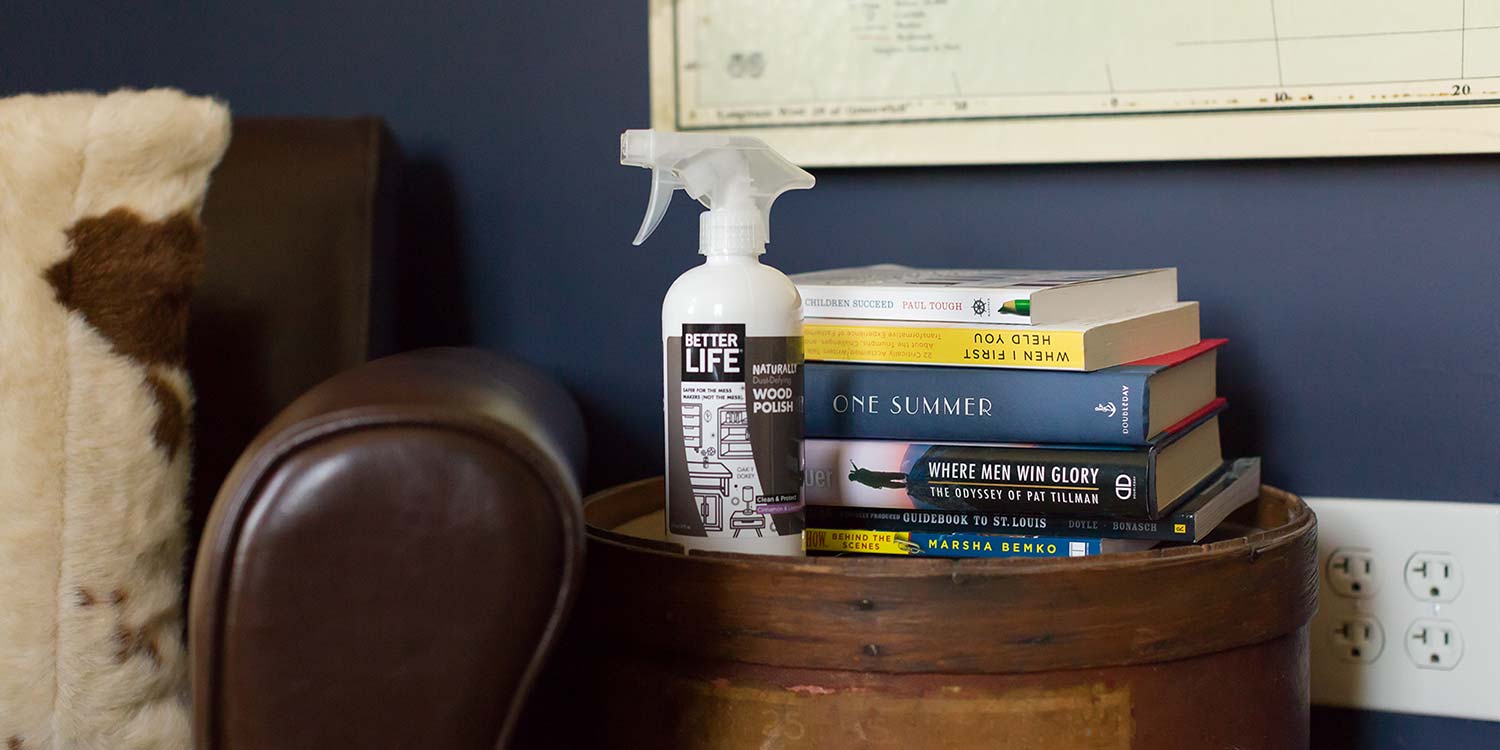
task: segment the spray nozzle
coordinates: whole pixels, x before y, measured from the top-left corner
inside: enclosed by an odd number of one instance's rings
[[[759,254],[769,239],[769,213],[774,200],[786,190],[812,188],[814,177],[785,159],[758,139],[748,137],[635,130],[627,130],[621,136],[621,164],[653,169],[652,188],[645,217],[633,244],[640,245],[658,226],[668,207],[674,191],[680,188],[709,209],[700,220],[700,252],[706,254]]]

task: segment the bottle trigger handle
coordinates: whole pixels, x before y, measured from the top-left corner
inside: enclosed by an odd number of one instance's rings
[[[652,187],[644,219],[632,244],[639,247],[652,234],[662,220],[670,204],[675,190],[685,187],[684,183],[670,170],[652,168]]]

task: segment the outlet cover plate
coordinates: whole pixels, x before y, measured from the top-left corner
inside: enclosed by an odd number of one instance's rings
[[[1332,498],[1306,498],[1319,517],[1319,609],[1311,624],[1312,703],[1332,706],[1500,721],[1500,568],[1500,504]],[[1463,653],[1451,670],[1417,668],[1403,640],[1417,620],[1451,621],[1463,637]],[[1451,602],[1422,601],[1407,586],[1405,566],[1416,552],[1452,554],[1463,576],[1463,587]],[[1368,549],[1374,562],[1375,593],[1367,598],[1340,596],[1328,585],[1328,559],[1339,549]],[[1357,617],[1372,617],[1382,625],[1386,645],[1376,659],[1365,664],[1339,657],[1332,634],[1342,621]]]

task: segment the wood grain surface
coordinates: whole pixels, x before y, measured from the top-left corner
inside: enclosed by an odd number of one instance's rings
[[[1264,641],[1294,631],[1310,620],[1316,604],[1315,518],[1299,498],[1270,487],[1235,519],[1247,532],[1213,543],[1097,557],[1048,559],[777,558],[716,553],[684,555],[672,545],[623,535],[609,530],[662,507],[662,483],[654,478],[595,495],[585,505],[591,545],[583,608],[613,625],[614,635],[638,649],[676,656],[790,667],[894,672],[1003,673],[1137,664],[1179,659]]]
[[[1289,750],[1308,746],[1308,623],[1316,603],[1315,516],[1297,497],[1271,487],[1225,522],[1207,543],[1117,555],[1065,559],[791,558],[688,553],[661,539],[650,519],[664,504],[660,478],[623,486],[589,497],[584,510],[590,529],[586,580],[569,635],[533,701],[525,739],[560,746],[682,748],[1012,748]]]

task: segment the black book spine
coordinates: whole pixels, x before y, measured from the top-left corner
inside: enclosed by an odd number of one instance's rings
[[[1110,450],[990,445],[938,444],[890,441],[872,442],[808,441],[806,498],[809,504],[899,507],[908,503],[917,510],[1000,513],[1078,517],[1147,519],[1155,515],[1153,476],[1154,449]],[[863,453],[859,449],[873,445],[877,450]],[[890,495],[891,503],[879,501]]]
[[[1192,515],[1154,520],[1140,520],[1085,518],[1022,514],[936,511],[907,509],[809,505],[805,510],[808,528],[890,531],[916,531],[945,534],[960,533],[987,533],[1034,536],[1056,535],[1097,538],[1137,539],[1178,542],[1193,542],[1196,530]]]

